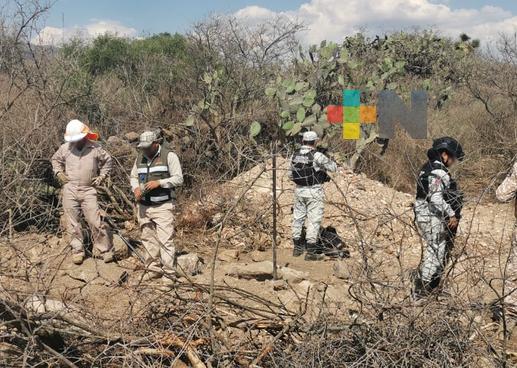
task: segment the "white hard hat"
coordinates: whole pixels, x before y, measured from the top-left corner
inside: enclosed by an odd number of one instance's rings
[[[308,142],[316,141],[318,138],[318,136],[316,132],[312,131],[306,131],[308,132],[304,132],[302,137],[303,141]]]
[[[97,140],[99,136],[95,133],[91,132],[88,126],[77,119],[73,119],[67,124],[65,133],[64,138],[66,142],[75,142],[79,141],[88,135],[88,139]]]

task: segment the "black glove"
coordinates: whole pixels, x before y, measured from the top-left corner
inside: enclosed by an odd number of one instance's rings
[[[325,147],[318,146],[316,150],[321,153],[325,155],[327,155],[328,151],[328,149],[329,148]]]

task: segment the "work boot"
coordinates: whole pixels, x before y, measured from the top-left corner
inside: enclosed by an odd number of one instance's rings
[[[431,285],[431,283],[422,281],[419,277],[415,279],[414,284],[412,295],[413,300],[417,301],[430,295],[434,289]]]
[[[175,286],[178,281],[178,276],[176,272],[171,270],[169,270],[165,272],[161,278],[162,290],[166,291],[171,289]]]
[[[102,258],[104,262],[105,263],[109,263],[114,261],[114,255],[112,251],[108,251],[103,253],[102,254]]]
[[[300,239],[293,239],[294,248],[293,249],[293,257],[298,257],[303,254],[303,253],[305,250],[304,242]]]
[[[72,255],[72,259],[73,263],[77,265],[81,265],[83,263],[84,259],[84,253],[80,252],[82,253],[73,253]]]
[[[319,245],[315,244],[308,243],[307,246],[307,252],[304,259],[307,261],[316,261],[324,259],[324,255],[321,250],[318,246]]]

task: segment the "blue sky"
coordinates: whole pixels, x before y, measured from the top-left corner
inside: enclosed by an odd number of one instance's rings
[[[145,0],[57,0],[51,11],[46,24],[61,28],[63,12],[65,19],[65,26],[83,25],[92,20],[102,19],[115,20],[140,32],[149,33],[166,32],[183,32],[188,29],[191,24],[202,19],[212,13],[232,13],[249,5],[258,5],[276,11],[288,10],[297,8],[304,1],[296,0],[267,0],[263,1],[243,0],[190,0],[186,1],[172,0]]]
[[[233,14],[249,23],[258,23],[270,20],[273,16],[285,16],[301,20],[310,29],[301,39],[307,43],[315,43],[322,39],[338,40],[349,34],[367,29],[372,33],[380,33],[412,28],[434,28],[447,35],[455,36],[464,31],[475,37],[486,39],[495,38],[499,32],[517,32],[517,0],[275,0],[140,0],[56,0],[44,23],[46,27],[40,34],[41,39],[69,37],[73,34],[80,34],[90,38],[106,32],[132,37],[161,32],[186,32],[193,23],[213,13]],[[62,17],[64,13],[65,32],[62,31]]]

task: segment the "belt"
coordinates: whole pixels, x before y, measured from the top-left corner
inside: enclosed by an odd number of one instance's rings
[[[138,203],[140,203],[147,206],[152,206],[161,204],[167,202],[171,201],[173,199],[172,196],[165,195],[163,196],[151,196],[148,201],[143,199]]]

